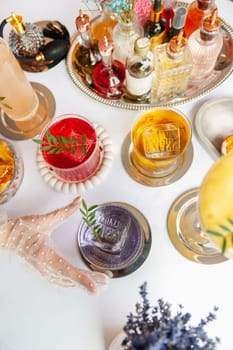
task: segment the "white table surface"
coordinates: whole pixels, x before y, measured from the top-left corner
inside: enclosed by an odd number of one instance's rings
[[[122,278],[110,280],[109,287],[97,296],[89,295],[83,288],[65,289],[51,284],[23,262],[14,258],[11,253],[0,252],[0,350],[105,350],[113,338],[121,329],[126,320],[126,316],[130,311],[134,311],[134,305],[139,299],[138,288],[144,281],[148,281],[149,297],[152,303],[161,297],[173,304],[175,310],[177,304],[182,304],[186,311],[192,312],[194,325],[216,305],[220,308],[216,319],[208,328],[210,335],[221,337],[220,350],[233,350],[232,326],[233,322],[233,284],[231,280],[233,273],[233,260],[215,265],[198,264],[188,260],[179,254],[171,243],[167,232],[166,221],[169,208],[172,203],[183,191],[198,186],[213,162],[212,158],[200,144],[194,132],[192,140],[194,149],[194,157],[191,167],[183,177],[171,185],[162,187],[147,187],[139,184],[130,178],[124,169],[121,160],[121,149],[122,143],[131,126],[137,112],[114,108],[97,102],[79,90],[68,75],[64,60],[58,66],[46,72],[40,73],[26,73],[30,81],[40,82],[51,90],[56,100],[56,115],[67,113],[77,113],[103,125],[112,138],[114,150],[114,160],[107,176],[98,186],[83,195],[88,204],[93,204],[114,201],[126,202],[136,207],[144,213],[150,223],[152,231],[152,246],[149,256],[143,265],[134,273]],[[74,195],[56,192],[47,186],[37,170],[36,161],[36,145],[30,140],[14,141],[24,160],[25,172],[23,182],[17,194],[5,206],[10,217],[33,213],[43,213],[67,204],[73,199]],[[2,19],[9,16],[12,11],[23,16],[24,20],[30,22],[49,19],[58,20],[66,25],[71,35],[75,33],[75,19],[82,4],[78,0],[54,1],[43,0],[30,2],[26,0],[9,0],[0,2],[0,14]],[[81,219],[80,213],[76,214],[54,232],[53,237],[63,256],[69,261],[80,267],[85,268],[75,245],[77,227]],[[176,107],[185,113],[192,123],[198,109],[206,100],[221,97],[232,96],[233,84],[233,74],[228,79],[209,95],[195,102]],[[229,23],[233,23],[233,3],[227,0],[217,0],[220,16]]]

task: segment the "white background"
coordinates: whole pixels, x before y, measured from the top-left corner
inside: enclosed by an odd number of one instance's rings
[[[147,187],[134,182],[126,173],[121,162],[121,148],[123,140],[129,131],[137,112],[113,108],[93,100],[78,89],[69,76],[64,61],[46,73],[26,73],[30,81],[40,82],[51,90],[56,100],[56,115],[67,113],[78,113],[104,126],[112,139],[114,147],[114,158],[112,166],[105,180],[95,188],[84,195],[86,202],[92,204],[113,201],[123,201],[135,206],[144,213],[151,225],[153,242],[149,256],[140,269],[127,277],[111,280],[108,288],[96,296],[89,295],[83,288],[65,289],[52,285],[10,253],[0,252],[0,350],[105,350],[113,338],[121,329],[126,320],[126,316],[130,311],[134,311],[134,305],[139,299],[138,288],[144,281],[148,281],[149,296],[152,303],[161,297],[173,304],[182,304],[186,311],[192,312],[194,325],[215,306],[219,306],[218,319],[209,326],[209,334],[219,336],[221,340],[220,350],[233,350],[232,326],[233,322],[233,260],[216,265],[204,265],[191,262],[179,254],[170,242],[166,226],[167,213],[171,204],[183,191],[198,186],[214,161],[193,134],[194,158],[189,171],[177,182],[165,187]],[[31,140],[14,142],[24,160],[25,172],[23,182],[17,194],[5,207],[10,217],[49,211],[69,203],[75,197],[70,194],[58,193],[48,187],[38,172],[36,164],[36,146]],[[83,5],[78,0],[55,1],[46,1],[9,0],[0,2],[0,14],[2,19],[9,16],[12,11],[23,16],[25,21],[30,22],[49,19],[58,20],[66,25],[72,36],[75,32],[75,19]],[[81,217],[79,212],[54,232],[53,237],[63,256],[76,265],[85,268],[75,245],[76,233]],[[232,96],[233,79],[231,75],[224,83],[210,94],[193,103],[178,107],[193,122],[196,112],[205,101],[217,97]],[[218,0],[219,14],[229,23],[233,22],[233,5],[230,1]]]

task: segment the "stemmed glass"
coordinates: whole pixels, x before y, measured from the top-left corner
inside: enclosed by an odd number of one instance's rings
[[[36,83],[30,83],[15,57],[11,51],[7,42],[2,38],[0,38],[0,105],[1,109],[0,122],[0,132],[10,139],[23,139],[30,138],[38,134],[44,127],[53,115],[55,104],[52,94],[47,88],[40,84]]]
[[[233,185],[232,177],[233,163],[233,152],[230,152],[217,160],[207,173],[199,188],[192,189],[184,193],[176,199],[169,210],[167,224],[170,237],[173,244],[180,253],[191,260],[201,263],[210,264],[219,263],[225,261],[230,257],[233,257]]]

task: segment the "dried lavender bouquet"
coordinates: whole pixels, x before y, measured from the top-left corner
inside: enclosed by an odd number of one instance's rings
[[[212,338],[209,337],[205,329],[207,324],[215,319],[218,308],[214,307],[213,312],[211,312],[195,326],[190,325],[191,315],[192,314],[183,312],[183,308],[180,304],[178,311],[173,316],[171,305],[161,299],[158,300],[155,306],[151,307],[148,299],[147,284],[146,281],[140,288],[141,303],[136,303],[136,314],[130,313],[127,317],[127,322],[123,329],[126,336],[122,342],[122,349],[127,350],[209,350],[213,350],[217,349],[217,345],[220,341],[218,337]]]

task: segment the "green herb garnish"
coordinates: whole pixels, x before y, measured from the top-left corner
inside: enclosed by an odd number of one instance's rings
[[[1,102],[5,100],[5,97],[1,97],[0,95],[0,103],[5,107],[9,109],[11,109],[13,108],[6,103],[4,102]]]
[[[33,139],[34,142],[41,145],[41,151],[47,151],[48,154],[59,154],[63,152],[69,153],[70,151],[73,155],[76,151],[77,147],[81,147],[83,155],[87,155],[87,148],[86,150],[87,142],[87,138],[85,134],[81,135],[82,142],[81,144],[75,136],[73,136],[70,138],[58,135],[56,136],[52,135],[48,129],[45,134],[46,135],[47,141],[40,139]]]
[[[227,244],[227,237],[231,236],[231,241],[233,246],[233,220],[229,219],[227,219],[227,220],[230,225],[230,227],[225,225],[219,225],[220,228],[224,231],[228,232],[227,236],[217,231],[209,230],[207,230],[207,233],[216,237],[218,237],[222,239],[221,254],[224,254],[226,250]]]
[[[88,208],[88,207],[84,199],[82,199],[81,205],[82,203],[82,208],[80,208],[80,211],[83,217],[84,222],[85,222],[92,231],[95,237],[98,239],[101,231],[101,226],[96,223],[95,213],[95,209],[99,206],[97,205],[93,205]]]

